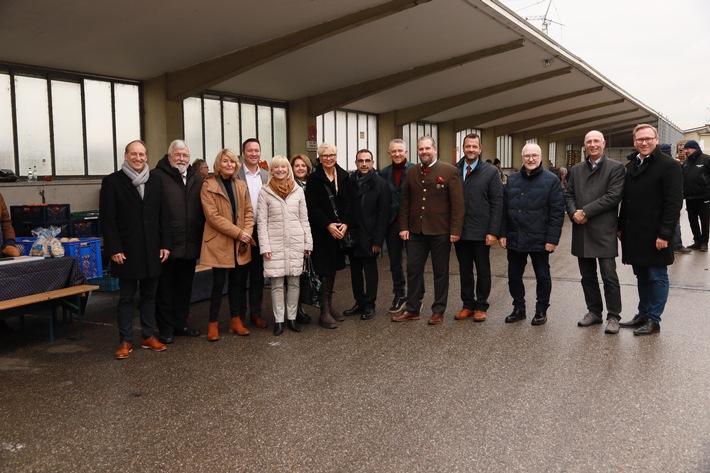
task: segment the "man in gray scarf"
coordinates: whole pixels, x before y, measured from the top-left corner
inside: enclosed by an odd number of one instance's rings
[[[167,347],[158,340],[155,313],[156,294],[163,263],[168,259],[172,245],[168,201],[164,198],[161,179],[150,177],[145,143],[136,139],[126,146],[122,168],[103,179],[100,195],[100,216],[102,224],[105,252],[111,257],[111,276],[119,278],[120,292],[117,311],[117,321],[121,345],[115,355],[116,359],[126,359],[132,351],[133,337],[132,323],[135,291],[140,287],[140,317],[142,332],[141,347],[156,351],[164,351]]]

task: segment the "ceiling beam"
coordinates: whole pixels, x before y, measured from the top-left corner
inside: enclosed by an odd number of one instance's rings
[[[603,85],[591,88],[585,89],[529,102],[491,111],[454,120],[454,130],[463,130],[469,128],[478,128],[481,124],[534,108],[556,102],[598,92],[603,90]]]
[[[524,39],[518,39],[511,42],[476,51],[459,56],[401,71],[385,76],[333,90],[309,97],[309,112],[313,117],[336,109],[345,105],[375,94],[384,90],[451,68],[507,52],[524,46]]]
[[[559,141],[582,134],[586,134],[591,129],[596,129],[593,125],[582,128],[583,127],[558,133],[550,134],[548,137],[549,141]],[[597,125],[596,128],[603,132],[605,128],[621,125],[628,126],[629,123],[633,123],[634,125],[649,117],[651,115],[645,114],[635,117],[631,117],[621,120]]]
[[[432,0],[392,0],[385,3],[270,40],[167,74],[167,96],[169,100],[182,100],[263,64],[267,63],[287,54],[346,31],[430,1]]]
[[[572,72],[572,67],[566,67],[503,83],[498,84],[480,89],[439,99],[395,111],[395,122],[397,126],[401,126],[415,122],[427,116],[433,115],[467,103],[493,95],[564,75]]]
[[[622,103],[626,100],[622,98],[611,101],[593,104],[581,107],[561,111],[527,119],[521,120],[504,125],[495,127],[497,136],[504,135],[513,133],[528,128],[532,126],[541,124],[561,118],[570,116],[588,111],[611,106]],[[638,110],[638,107],[627,111],[617,112],[620,113],[627,113]],[[557,127],[566,128],[565,124],[561,124]]]

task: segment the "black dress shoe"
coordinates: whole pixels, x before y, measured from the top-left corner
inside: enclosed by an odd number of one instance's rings
[[[508,316],[505,319],[505,323],[513,323],[518,321],[523,320],[526,318],[526,314],[524,310],[514,309],[512,313]]]
[[[201,331],[196,329],[193,329],[188,326],[183,326],[185,327],[175,329],[174,331],[174,335],[176,336],[197,337],[201,335]]]
[[[365,307],[361,305],[356,303],[353,307],[344,311],[343,310],[343,315],[348,316],[350,316],[364,314],[366,311]]]
[[[294,332],[301,332],[301,328],[300,328],[295,320],[289,320],[291,319],[287,320],[287,326],[289,329],[290,330]]]
[[[633,334],[638,336],[643,335],[649,335],[655,333],[660,332],[660,324],[653,320],[649,318],[638,328],[634,330]]]
[[[310,315],[304,311],[301,305],[299,304],[297,312],[296,321],[297,322],[301,324],[309,324],[312,320]]]
[[[406,296],[401,296],[395,295],[391,305],[388,310],[389,314],[397,314],[403,311],[405,307],[406,303]]]
[[[546,312],[536,312],[531,322],[531,325],[542,325],[546,323],[547,321]]]
[[[629,328],[637,328],[642,326],[646,320],[646,318],[641,316],[637,313],[633,318],[632,320],[625,322],[620,322],[619,325],[620,327]]]
[[[283,332],[283,323],[278,323],[278,322],[274,324],[274,329],[273,331],[275,336],[278,336],[282,334]]]
[[[364,313],[360,316],[361,320],[368,320],[372,319],[375,315],[375,311],[374,308],[370,308],[372,309],[366,309]]]
[[[157,337],[160,342],[164,344],[173,344],[174,342],[174,338],[172,337],[165,337],[161,335],[160,335]]]

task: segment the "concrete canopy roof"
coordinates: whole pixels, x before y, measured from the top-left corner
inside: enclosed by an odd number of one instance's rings
[[[200,3],[191,0],[100,2],[92,0],[66,0],[59,4],[54,0],[5,0],[0,17],[0,61],[137,80],[145,80],[166,75],[169,99],[178,100],[208,90],[285,101],[307,98],[312,116],[339,108],[375,113],[394,112],[399,126],[413,121],[453,122],[456,130],[467,128],[495,129],[496,134],[522,133],[529,137],[579,135],[592,128],[628,135],[637,122],[659,123],[657,113],[624,91],[495,0],[264,0],[256,1],[212,0]]]

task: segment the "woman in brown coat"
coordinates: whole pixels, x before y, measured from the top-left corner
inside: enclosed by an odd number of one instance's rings
[[[250,332],[244,327],[240,315],[236,311],[239,282],[240,278],[245,276],[242,267],[251,261],[251,250],[252,234],[254,226],[253,211],[246,184],[236,179],[239,162],[235,153],[228,149],[223,149],[217,155],[214,165],[214,174],[205,179],[201,193],[201,199],[206,221],[203,236],[200,263],[213,268],[213,284],[210,303],[207,341],[219,341],[218,326],[218,319],[225,279],[229,275],[228,295],[231,319],[229,332],[247,336]]]

